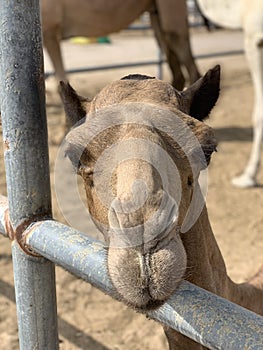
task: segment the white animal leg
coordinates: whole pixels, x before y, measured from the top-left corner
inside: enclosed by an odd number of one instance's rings
[[[262,139],[263,131],[263,34],[255,33],[253,36],[251,33],[246,35],[245,42],[245,49],[251,72],[255,95],[254,99],[253,122],[253,143],[251,152],[249,160],[247,165],[243,173],[239,176],[233,179],[232,182],[235,186],[243,188],[255,186],[256,184],[256,176],[258,172],[260,164],[261,152]]]

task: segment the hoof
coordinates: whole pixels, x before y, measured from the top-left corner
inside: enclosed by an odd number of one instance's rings
[[[232,184],[237,187],[240,188],[249,188],[257,186],[256,180],[252,178],[245,174],[243,174],[241,175],[236,177],[232,179]]]

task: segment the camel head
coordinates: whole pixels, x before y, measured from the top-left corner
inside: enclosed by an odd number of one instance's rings
[[[148,76],[134,75],[128,76],[107,86],[90,102],[78,96],[69,84],[61,83],[61,93],[68,118],[77,123],[66,136],[66,152],[78,174],[83,178],[89,211],[93,220],[104,236],[108,251],[107,264],[110,278],[120,298],[129,305],[139,310],[148,310],[159,306],[171,296],[184,276],[187,266],[187,258],[181,238],[195,223],[204,205],[204,199],[198,181],[199,173],[205,169],[216,146],[216,142],[211,128],[204,124],[203,119],[207,117],[217,100],[219,93],[220,67],[216,66],[190,87],[182,92],[178,92],[169,84]]]

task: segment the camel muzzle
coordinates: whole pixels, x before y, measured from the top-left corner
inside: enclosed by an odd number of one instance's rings
[[[122,200],[115,198],[111,204],[108,215],[110,230],[110,235],[109,239],[111,247],[120,248],[143,247],[143,251],[146,253],[151,250],[161,241],[167,237],[172,229],[175,227],[178,217],[178,206],[175,200],[166,192],[162,190],[158,194],[154,194],[143,201],[143,203],[140,203],[133,201],[130,196],[127,200]],[[159,199],[155,199],[157,195]]]

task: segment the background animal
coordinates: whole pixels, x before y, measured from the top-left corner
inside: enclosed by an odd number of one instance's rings
[[[248,283],[236,284],[228,277],[224,261],[213,234],[209,221],[203,195],[198,180],[201,171],[205,170],[216,147],[216,142],[212,129],[203,122],[210,112],[217,100],[219,93],[220,68],[217,66],[183,92],[177,91],[169,84],[147,76],[136,75],[128,76],[107,86],[91,101],[82,100],[68,84],[61,84],[61,91],[66,113],[74,123],[77,119],[80,124],[71,130],[66,139],[67,143],[66,153],[70,159],[77,173],[83,178],[89,210],[96,225],[103,234],[108,248],[108,269],[112,282],[122,301],[136,309],[147,310],[157,307],[169,298],[183,278],[258,313],[263,314],[263,268]],[[203,347],[169,328],[164,328],[171,349],[202,349]]]
[[[188,74],[187,79],[192,83],[200,77],[200,75],[192,55],[189,38],[186,2],[183,0],[141,0],[143,1],[129,0],[125,1],[117,0],[105,2],[104,0],[58,0],[54,1],[50,0],[41,0],[42,30],[43,28],[43,41],[55,69],[55,75],[58,81],[67,81],[60,48],[60,41],[72,37],[77,36],[100,37],[125,28],[145,11],[149,12],[153,29],[157,40],[165,53],[174,78],[172,83],[177,89],[182,89],[185,84],[185,77],[184,70]]]
[[[261,148],[263,133],[263,2],[260,0],[247,1],[249,0],[224,1],[218,0],[197,0],[200,9],[208,19],[224,27],[236,29],[242,28],[244,32],[244,47],[250,70],[254,87],[254,107],[252,119],[253,119],[253,143],[251,153],[246,167],[241,175],[233,179],[233,184],[239,187],[249,187],[257,185],[256,177],[260,166]]]

